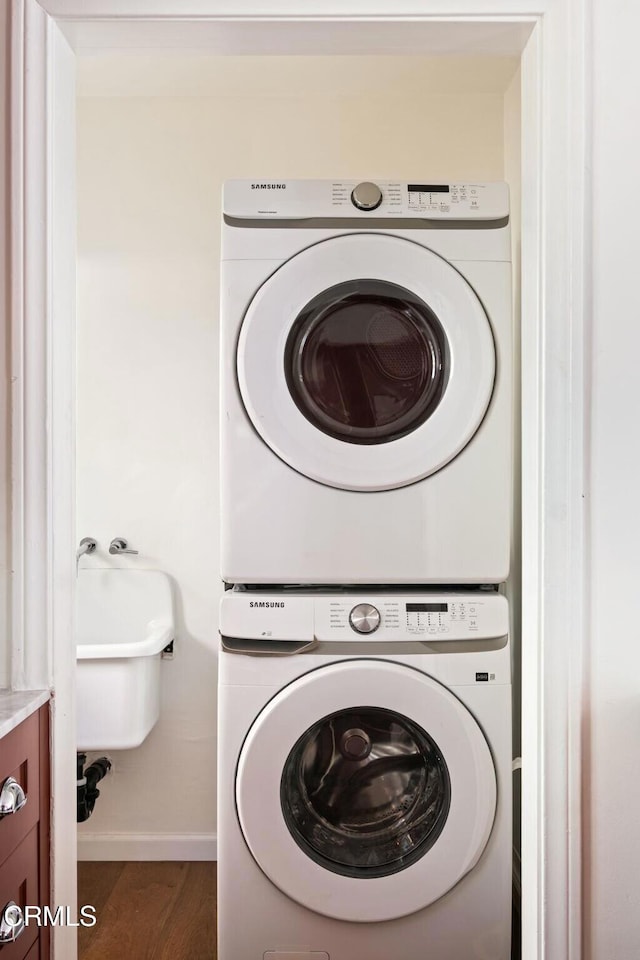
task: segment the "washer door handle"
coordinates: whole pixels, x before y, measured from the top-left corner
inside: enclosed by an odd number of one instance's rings
[[[232,638],[221,635],[221,644],[224,651],[237,654],[271,656],[288,656],[306,652],[317,646],[318,642],[316,638],[309,640],[283,640],[271,639],[259,640],[236,638]]]

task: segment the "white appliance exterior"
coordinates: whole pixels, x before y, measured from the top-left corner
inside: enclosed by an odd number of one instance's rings
[[[449,185],[448,203],[427,203],[444,195],[407,194],[407,184],[382,183],[383,203],[372,213],[355,210],[350,198],[355,182],[292,181],[264,190],[246,180],[225,184],[221,287],[221,564],[223,580],[232,583],[500,583],[508,577],[512,486],[512,330],[510,243],[507,187],[503,184]],[[351,443],[328,435],[304,417],[293,400],[283,370],[288,331],[303,307],[322,291],[349,280],[369,276],[409,290],[432,307],[446,334],[448,371],[443,397],[426,421],[407,434],[382,443]]]
[[[511,674],[507,602],[496,593],[414,593],[335,591],[233,591],[222,597],[219,699],[218,835],[219,839],[218,922],[220,960],[283,960],[290,957],[383,960],[397,956],[405,960],[464,960],[508,960],[510,951],[511,893]],[[344,708],[374,707],[401,714],[434,735],[451,776],[451,805],[442,831],[424,855],[392,875],[365,877],[337,874],[309,856],[293,838],[282,811],[281,784],[285,760],[309,726]],[[380,624],[371,635],[358,634],[350,625],[349,614],[362,603],[374,606],[380,614]]]

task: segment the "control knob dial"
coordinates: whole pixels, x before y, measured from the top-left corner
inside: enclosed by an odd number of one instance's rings
[[[349,622],[352,628],[357,632],[363,634],[368,634],[372,633],[379,627],[381,618],[378,610],[372,605],[368,603],[362,603],[355,606],[351,611],[349,617]]]
[[[376,184],[371,182],[361,182],[353,190],[351,196],[352,202],[356,208],[365,211],[371,211],[379,207],[383,199],[382,192]]]

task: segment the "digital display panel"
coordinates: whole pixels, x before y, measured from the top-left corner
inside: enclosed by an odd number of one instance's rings
[[[448,612],[448,603],[406,603],[406,613],[421,612]]]
[[[408,192],[439,193],[446,193],[450,192],[450,187],[447,185],[442,185],[408,184]]]

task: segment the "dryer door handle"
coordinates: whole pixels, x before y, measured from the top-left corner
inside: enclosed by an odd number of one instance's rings
[[[227,652],[249,655],[276,656],[287,656],[306,652],[317,646],[318,642],[315,638],[308,640],[247,639],[226,637],[221,634],[221,641],[222,649]]]

